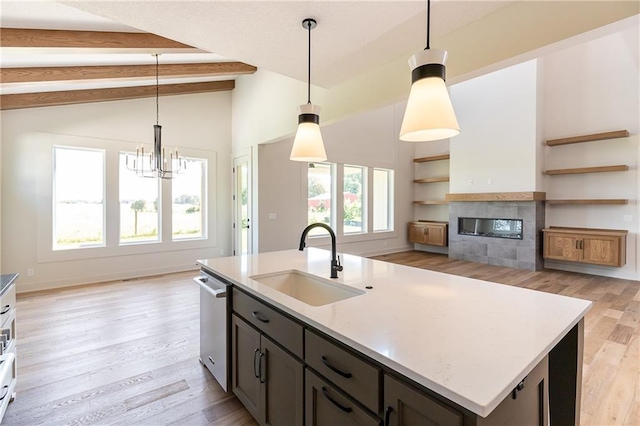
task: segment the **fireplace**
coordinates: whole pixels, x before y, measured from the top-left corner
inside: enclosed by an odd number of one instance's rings
[[[449,258],[530,270],[539,270],[543,268],[541,232],[545,224],[544,201],[449,201]]]
[[[521,219],[473,218],[468,218],[458,217],[458,234],[463,235],[479,236],[495,238],[523,239],[522,225],[523,221]]]

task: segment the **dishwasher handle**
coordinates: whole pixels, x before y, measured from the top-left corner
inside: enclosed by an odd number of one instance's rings
[[[227,295],[227,286],[224,284],[218,282],[217,280],[202,276],[193,277],[193,281],[197,283],[200,287],[216,298],[225,298]]]

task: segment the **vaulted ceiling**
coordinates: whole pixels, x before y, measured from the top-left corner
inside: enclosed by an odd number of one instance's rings
[[[265,69],[303,81],[307,79],[307,35],[301,24],[303,18],[312,17],[318,21],[318,27],[312,33],[312,83],[329,89],[377,67],[381,67],[401,57],[407,58],[425,45],[425,0],[283,0],[279,1],[237,0],[164,1],[148,0],[125,0],[121,1],[83,0],[54,1],[50,0],[0,0],[0,67],[1,109],[130,98],[155,95],[155,60],[151,54],[160,53],[160,94],[192,93],[203,91],[232,90],[236,76]],[[458,33],[478,22],[486,22],[505,8],[526,2],[522,0],[489,1],[483,0],[432,0],[431,40]],[[494,29],[507,38],[515,23],[506,21]],[[468,42],[469,54],[480,42],[482,33]]]

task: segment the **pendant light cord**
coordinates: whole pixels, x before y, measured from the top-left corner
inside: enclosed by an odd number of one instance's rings
[[[157,54],[155,55],[154,55],[156,59],[156,125],[159,125],[159,73],[158,54]]]
[[[307,21],[308,33],[308,102],[309,106],[311,104],[310,99],[310,89],[311,67],[311,21]]]
[[[431,49],[430,48],[430,0],[427,0],[427,4],[426,17],[427,21],[426,24],[427,31],[426,46],[425,50]]]

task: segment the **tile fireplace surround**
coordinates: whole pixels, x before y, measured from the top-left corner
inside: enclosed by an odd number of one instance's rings
[[[535,271],[543,269],[541,230],[545,227],[545,216],[544,201],[449,201],[449,254],[450,258]],[[458,217],[510,219],[523,219],[523,239],[508,239],[458,234]]]

